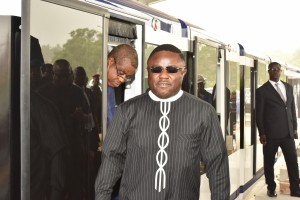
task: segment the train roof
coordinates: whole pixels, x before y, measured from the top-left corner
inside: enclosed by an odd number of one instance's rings
[[[245,47],[242,44],[238,43],[240,50],[240,56],[252,57],[252,58],[261,60],[269,62],[272,59],[269,56],[257,50],[255,50]]]
[[[196,28],[204,30],[204,29],[198,26],[185,21],[182,19],[177,18],[173,16],[160,11],[154,8],[148,6],[139,2],[130,0],[125,0],[127,1],[121,0],[96,0],[99,1],[103,1],[115,3],[131,8],[139,11],[149,15],[163,18],[168,19],[168,20],[181,23],[181,21],[184,21],[185,24]]]
[[[130,0],[85,0],[86,2],[93,3],[101,3],[101,5],[105,5],[105,4],[111,9],[114,7],[118,9],[125,9],[125,7],[131,11],[133,11],[134,12],[129,14],[136,14],[140,15],[140,17],[144,15],[145,18],[149,17],[150,18],[156,17],[167,20],[184,25],[192,27],[199,29],[204,30],[204,29],[194,24],[185,21],[185,20],[177,18],[173,16],[166,13],[160,11],[154,8],[148,6],[139,2]]]

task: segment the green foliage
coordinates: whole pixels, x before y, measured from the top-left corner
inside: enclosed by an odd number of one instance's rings
[[[62,47],[58,45],[56,47],[52,47],[49,45],[45,45],[40,48],[42,48],[43,56],[46,64],[47,63],[52,63],[53,65],[53,59],[52,59],[54,55],[55,51],[56,52],[62,51]]]
[[[83,66],[85,69],[89,78],[94,74],[100,71],[102,60],[102,33],[100,33],[95,30],[91,30],[87,28],[80,29],[76,29],[70,33],[71,38],[67,40],[67,41],[62,47],[58,46],[52,48],[48,45],[42,47],[43,51],[47,60],[47,61],[52,63],[56,60],[62,58],[67,60],[70,62],[73,69],[78,66]]]
[[[211,88],[215,85],[216,81],[216,66],[217,56],[217,52],[216,48],[213,48],[209,46],[203,44],[199,46],[199,50],[198,65],[198,71],[202,76],[206,78],[206,88]]]

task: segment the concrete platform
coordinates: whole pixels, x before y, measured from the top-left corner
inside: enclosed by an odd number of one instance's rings
[[[278,200],[293,200],[300,199],[299,197],[292,197],[288,194],[281,194],[280,191],[280,185],[279,180],[284,180],[287,176],[286,171],[285,173],[286,166],[283,155],[281,155],[278,159],[274,167],[275,176],[275,180],[277,185],[276,191],[278,196],[276,197],[278,198],[272,198],[267,196],[267,186],[265,183],[265,179],[263,175],[253,186],[252,186],[248,189],[247,194],[247,195],[240,198],[238,199],[249,200],[271,200],[269,199]],[[299,152],[300,147],[298,145],[297,149],[298,159],[298,164],[300,164],[299,160],[300,158],[300,150]],[[282,176],[280,179],[280,172]]]

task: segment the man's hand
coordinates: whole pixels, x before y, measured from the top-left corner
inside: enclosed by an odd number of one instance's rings
[[[264,145],[268,144],[267,143],[266,135],[264,134],[265,135],[261,135],[260,138],[260,143]]]

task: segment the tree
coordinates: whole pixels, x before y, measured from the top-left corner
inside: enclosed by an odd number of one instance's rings
[[[67,60],[71,63],[72,68],[79,66],[81,66],[85,68],[88,77],[92,77],[91,76],[99,71],[101,66],[102,60],[102,34],[95,30],[91,30],[87,28],[80,29],[76,29],[70,33],[71,38],[63,45],[61,50],[55,51],[51,61],[53,62],[57,59],[63,58]]]
[[[60,45],[54,46],[56,47],[52,47],[49,45],[44,45],[40,48],[42,48],[43,56],[46,64],[47,63],[51,63],[53,64],[52,60],[53,61],[54,52],[57,52],[62,51],[62,47]]]

